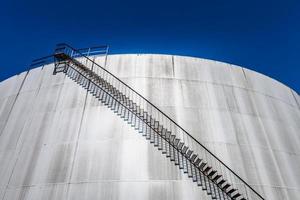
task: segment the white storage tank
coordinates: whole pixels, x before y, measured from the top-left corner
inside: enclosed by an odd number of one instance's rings
[[[36,200],[45,199],[50,200],[131,199],[163,200],[180,199],[195,200],[212,198],[150,143],[137,131],[110,109],[105,106],[86,90],[62,73],[53,75],[54,63],[21,73],[0,83],[0,200]],[[94,56],[94,60],[119,78],[159,108],[219,158],[267,200],[299,199],[300,194],[300,97],[295,91],[273,79],[245,68],[215,61],[191,57],[148,54],[122,54],[122,55]]]

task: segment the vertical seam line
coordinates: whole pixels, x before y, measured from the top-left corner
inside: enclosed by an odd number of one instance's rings
[[[30,71],[26,71],[26,73],[24,79],[22,81],[20,88],[19,88],[16,96],[14,100],[11,108],[9,112],[6,120],[5,121],[5,125],[1,131],[0,137],[1,136],[3,132],[6,127],[8,121],[10,117],[11,113],[13,109],[20,92],[23,87],[25,80],[26,79],[29,72]]]

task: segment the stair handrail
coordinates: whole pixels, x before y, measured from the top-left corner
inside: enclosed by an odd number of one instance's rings
[[[65,43],[60,43],[56,45],[59,46],[64,46],[69,48],[73,51],[81,55],[80,57],[82,57],[88,60],[94,64],[102,70],[103,70],[121,83],[126,87],[128,88],[137,95],[162,114],[165,117],[173,123],[193,140],[198,144],[204,149],[219,162],[234,175],[244,184],[261,199],[264,200],[264,198],[255,190],[244,180],[230,168],[214,154],[202,144],[195,138],[191,135],[183,128],[172,119],[166,114],[161,110],[153,104],[143,96],[137,92],[131,87],[117,77],[106,69],[102,67],[102,66],[95,62],[87,56],[84,55],[76,49]],[[56,54],[56,52],[53,53]],[[61,49],[63,48],[58,48]]]

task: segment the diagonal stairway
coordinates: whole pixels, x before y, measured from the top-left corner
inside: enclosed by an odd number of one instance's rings
[[[88,57],[81,51],[77,50],[66,44],[58,44],[54,54],[55,62],[54,74],[62,72],[86,89],[94,96],[133,127],[148,140],[159,150],[185,173],[213,199],[228,200],[232,199],[237,200],[255,199],[263,200],[264,198],[219,159],[175,122],[159,109],[138,93],[115,76]]]

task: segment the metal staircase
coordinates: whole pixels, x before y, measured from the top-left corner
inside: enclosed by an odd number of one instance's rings
[[[264,198],[204,146],[158,108],[134,90],[108,71],[93,61],[89,55],[77,50],[66,44],[58,44],[54,54],[55,62],[54,74],[62,72],[86,89],[94,96],[137,130],[159,150],[185,173],[199,186],[204,190],[214,199],[235,200],[258,199],[262,200]]]

